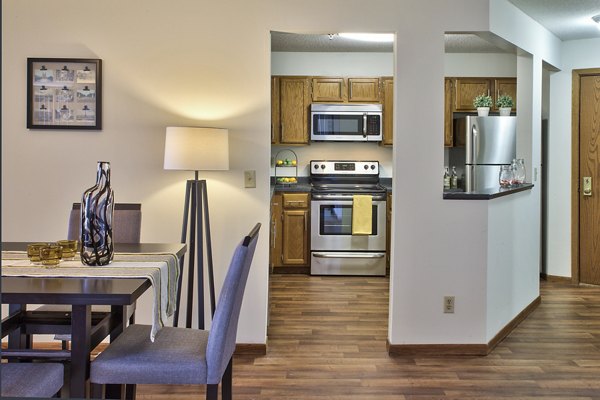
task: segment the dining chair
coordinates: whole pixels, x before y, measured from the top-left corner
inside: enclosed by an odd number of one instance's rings
[[[47,398],[55,396],[62,389],[64,378],[64,368],[62,364],[58,363],[20,363],[13,362],[0,364],[0,393],[1,397],[6,397],[19,398],[24,397]]]
[[[157,334],[154,342],[150,341],[150,325],[131,325],[109,345],[91,364],[90,377],[93,398],[102,398],[102,386],[108,384],[130,385],[143,384],[207,384],[206,399],[214,400],[218,399],[218,387],[221,382],[222,399],[232,399],[232,357],[235,349],[238,321],[249,270],[255,250],[261,224],[257,223],[251,231],[236,247],[222,287],[210,330],[175,327],[163,327]]]
[[[142,216],[140,203],[115,203],[114,207],[113,222],[113,243],[140,243],[141,231],[141,220]],[[81,203],[73,203],[69,216],[67,239],[72,240],[80,240],[81,224]],[[60,312],[66,315],[71,312],[70,306],[56,305],[43,305],[34,310],[35,314],[51,312]],[[95,317],[99,317],[107,315],[111,311],[109,306],[95,306],[91,308]],[[68,343],[71,339],[70,334],[57,334],[54,338],[61,341],[63,350],[68,348]],[[134,322],[134,316],[135,306],[127,307],[127,315],[130,320],[130,324]]]

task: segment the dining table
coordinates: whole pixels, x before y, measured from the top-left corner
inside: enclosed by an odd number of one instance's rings
[[[26,256],[19,261],[19,254],[26,254],[27,242],[2,242],[2,257],[1,302],[8,305],[9,311],[7,316],[2,318],[2,333],[9,332],[7,347],[2,352],[3,356],[26,353],[43,358],[57,358],[64,357],[70,359],[69,378],[69,398],[86,398],[92,350],[108,336],[112,342],[128,324],[127,307],[135,304],[142,294],[154,287],[153,320],[153,336],[164,324],[164,319],[173,314],[177,305],[173,301],[176,297],[180,282],[179,273],[187,245],[178,243],[114,244],[115,260],[110,267],[104,268],[105,273],[98,273],[101,268],[85,266],[78,260],[62,263],[58,268],[46,270],[42,267],[29,266]],[[40,350],[31,348],[31,334],[71,334],[71,350]],[[71,305],[71,313],[57,312],[38,313],[26,306],[39,304],[56,305]],[[92,313],[92,305],[110,305],[110,313]],[[145,277],[143,267],[150,271],[162,270]],[[169,283],[160,285],[162,273],[162,280]]]

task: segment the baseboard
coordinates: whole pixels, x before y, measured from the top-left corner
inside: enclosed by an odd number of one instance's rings
[[[266,344],[236,344],[235,355],[252,355],[256,356],[261,355],[266,355],[267,351],[267,347]]]
[[[413,356],[417,355],[424,356],[486,356],[505,338],[530,314],[538,307],[541,302],[541,297],[539,296],[533,301],[504,327],[500,332],[486,344],[406,344],[398,345],[387,342],[387,349],[389,354],[398,355],[408,355]]]
[[[549,275],[545,273],[540,273],[540,278],[548,282],[568,283],[572,283],[572,278],[570,277],[557,276],[553,275]]]

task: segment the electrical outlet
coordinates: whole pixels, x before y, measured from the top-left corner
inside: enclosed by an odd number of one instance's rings
[[[455,301],[455,297],[453,296],[444,296],[443,308],[443,312],[446,313],[454,313]]]
[[[244,172],[244,187],[247,188],[256,188],[256,171],[254,170],[247,170],[245,171]]]

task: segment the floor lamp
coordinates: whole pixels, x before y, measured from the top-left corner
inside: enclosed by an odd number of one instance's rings
[[[194,289],[194,266],[197,265],[198,282],[197,286],[198,308],[198,324],[200,329],[204,329],[204,255],[206,250],[206,263],[208,275],[208,287],[210,295],[211,316],[215,314],[215,297],[210,226],[206,180],[198,180],[199,170],[229,170],[228,129],[189,127],[166,127],[164,169],[194,171],[194,180],[187,180],[185,199],[181,243],[187,243],[188,226],[189,222],[189,244],[187,301],[186,314],[186,327],[191,329]],[[182,278],[185,264],[183,256],[180,261],[181,269],[178,284],[179,291],[174,321],[176,327],[179,322],[179,313],[182,283]]]

